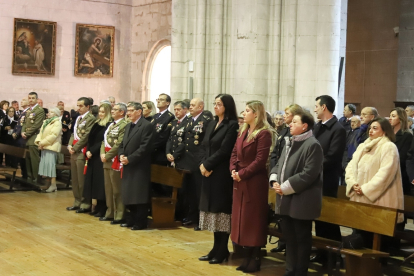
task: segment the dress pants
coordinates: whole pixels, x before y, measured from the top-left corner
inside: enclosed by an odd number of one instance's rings
[[[303,220],[291,218],[290,216],[283,216],[281,223],[283,228],[283,234],[285,238],[286,244],[286,271],[285,276],[306,276],[307,274],[309,262],[309,257],[311,253],[312,245],[312,220]]]
[[[148,204],[134,204],[132,205],[128,205],[124,206],[130,211],[129,214],[126,219],[127,219],[127,224],[129,224],[137,227],[146,228],[148,224],[147,218],[148,216]]]
[[[33,180],[38,178],[38,174],[40,161],[40,153],[37,145],[28,145],[27,148],[29,152],[26,156],[26,162],[27,176]]]
[[[199,206],[201,194],[202,177],[201,172],[197,170],[188,175],[185,176],[186,178],[184,190],[185,196],[188,203],[189,208],[187,218],[192,221],[198,224],[199,220]]]
[[[72,189],[74,197],[74,202],[73,206],[78,207],[85,209],[91,209],[91,202],[87,202],[83,197],[83,191],[85,176],[84,174],[85,158],[84,154],[81,152],[79,153],[75,153],[71,155],[71,171],[72,185]]]
[[[116,171],[110,168],[104,168],[105,190],[106,201],[107,209],[105,216],[107,218],[112,218],[115,220],[122,220],[124,217],[124,213],[125,207],[122,202],[121,187],[121,178],[120,171]]]

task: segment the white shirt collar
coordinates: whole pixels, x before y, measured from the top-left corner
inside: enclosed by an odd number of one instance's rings
[[[333,118],[335,117],[331,117],[331,118],[321,123],[324,124],[325,124]]]
[[[165,110],[161,112],[162,111],[159,112],[161,117],[166,111],[167,113],[168,109],[169,108],[165,109]]]
[[[141,116],[134,122],[132,123],[137,124],[138,120],[139,121],[142,116]]]
[[[121,118],[115,121],[113,122],[116,124],[124,118]]]
[[[22,111],[25,112],[29,109],[30,109],[30,106],[28,107],[27,108]]]
[[[34,105],[32,108],[31,106],[32,111],[38,104]]]
[[[197,116],[193,117],[193,121],[196,121],[198,118],[203,112],[202,110]]]
[[[80,118],[82,118],[86,116],[89,112],[88,110],[87,112],[82,115],[79,115]]]

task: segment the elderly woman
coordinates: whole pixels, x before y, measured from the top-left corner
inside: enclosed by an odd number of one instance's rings
[[[243,115],[244,117],[244,123],[239,132],[230,160],[230,169],[233,180],[233,197],[231,229],[231,240],[235,243],[243,247],[245,258],[243,262],[237,269],[246,273],[251,272],[259,271],[261,266],[260,251],[261,247],[266,246],[268,217],[268,195],[267,170],[266,165],[269,155],[270,148],[272,144],[272,137],[271,128],[267,121],[266,114],[263,103],[259,101],[248,101]]]
[[[143,116],[146,120],[151,122],[153,118],[153,117],[156,113],[156,109],[154,103],[151,101],[145,101],[142,103],[143,111]]]
[[[404,204],[403,191],[398,150],[396,145],[394,144],[395,136],[390,123],[385,118],[377,117],[372,121],[369,131],[369,138],[358,147],[346,169],[345,179],[347,184],[346,190],[346,194],[352,201],[399,209],[404,209]],[[366,247],[371,247],[372,241],[372,236],[368,233],[355,230],[363,235]],[[404,220],[403,214],[399,214],[397,220],[398,228],[403,228],[403,224],[401,224]]]
[[[57,155],[61,150],[61,145],[62,125],[60,121],[60,110],[56,107],[51,107],[47,115],[47,119],[44,121],[40,131],[35,140],[35,143],[41,151],[41,158],[39,166],[39,175],[51,178],[51,185],[45,192],[49,193],[52,192],[57,191],[56,182],[56,167]]]
[[[274,113],[273,120],[275,125],[275,129],[278,134],[286,127],[284,121],[284,112],[282,111],[277,111]]]
[[[313,135],[312,130],[314,123],[313,115],[305,111],[294,116],[290,126],[290,131],[292,138],[287,140],[283,151],[276,166],[272,169],[269,181],[277,193],[276,208],[275,212],[282,216],[282,222],[283,231],[286,241],[286,275],[307,275],[307,273],[312,244],[312,221],[320,216],[322,199],[322,191],[323,151],[318,141]]]
[[[407,125],[407,115],[404,109],[400,107],[392,109],[390,114],[389,121],[393,129],[395,136],[395,144],[397,147],[400,159],[400,165],[403,188],[404,194],[410,195],[412,185],[409,179],[406,168],[407,154],[410,148],[413,138],[413,136],[409,130]]]

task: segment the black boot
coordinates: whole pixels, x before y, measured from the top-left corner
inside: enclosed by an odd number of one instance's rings
[[[242,263],[239,267],[236,268],[236,270],[243,271],[246,269],[249,264],[251,260],[251,258],[253,251],[253,247],[243,247],[243,251],[242,256],[243,254],[244,259]]]
[[[260,246],[258,247],[253,247],[252,256],[252,258],[247,267],[242,271],[246,273],[251,273],[255,272],[260,271],[261,261],[261,257],[260,252],[261,248]]]
[[[218,249],[214,257],[209,263],[212,264],[218,264],[228,260],[229,255],[228,244],[229,234],[225,232],[217,232],[218,237],[219,235],[219,240]]]
[[[211,261],[213,259],[217,252],[219,248],[220,242],[220,237],[219,232],[214,232],[214,244],[212,250],[206,255],[199,258],[200,261]]]

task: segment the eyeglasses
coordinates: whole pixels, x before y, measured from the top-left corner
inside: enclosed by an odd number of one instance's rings
[[[215,102],[214,101],[213,106],[222,107],[223,105],[223,104],[218,102]]]
[[[161,98],[157,98],[159,99],[156,99],[156,101],[166,101],[166,99]]]
[[[127,109],[127,112],[133,112],[137,110],[134,109]]]

